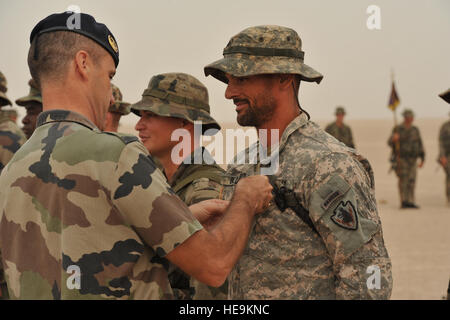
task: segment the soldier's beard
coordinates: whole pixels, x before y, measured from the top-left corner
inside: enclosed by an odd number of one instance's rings
[[[257,128],[261,126],[272,118],[274,114],[276,105],[275,99],[273,97],[264,95],[259,95],[255,100],[255,104],[254,104],[247,100],[248,107],[239,114],[237,116],[237,121],[239,125],[244,126],[252,126]]]

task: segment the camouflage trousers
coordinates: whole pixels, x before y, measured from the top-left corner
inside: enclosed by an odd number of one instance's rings
[[[401,202],[415,203],[415,198],[414,193],[416,181],[417,171],[417,158],[400,158],[397,164],[396,173],[399,179],[398,184]]]

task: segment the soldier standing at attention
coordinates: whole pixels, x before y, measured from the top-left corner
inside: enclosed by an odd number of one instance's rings
[[[449,120],[443,124],[440,129],[439,136],[439,157],[438,161],[442,166],[446,174],[446,190],[447,204],[450,208],[450,120]],[[450,103],[450,89],[440,95],[441,98]]]
[[[28,140],[36,129],[36,124],[38,115],[42,112],[42,97],[37,85],[35,81],[32,78],[29,82],[30,90],[28,95],[20,98],[16,100],[16,105],[22,106],[26,108],[26,114],[22,121],[23,125],[24,125],[22,129]]]
[[[398,184],[401,202],[401,208],[419,208],[415,203],[415,197],[414,193],[417,173],[417,167],[422,168],[425,160],[425,154],[419,130],[417,127],[412,125],[414,119],[414,115],[413,111],[406,108],[402,114],[404,118],[403,124],[395,126],[388,141],[388,145],[395,150],[396,162],[395,172],[399,180]],[[400,145],[398,150],[394,149],[397,142]],[[421,161],[418,166],[417,164],[417,160],[419,157]]]
[[[144,145],[152,156],[160,162],[169,184],[176,193],[188,206],[209,199],[219,198],[222,187],[221,183],[224,171],[214,160],[207,150],[200,146],[200,134],[213,135],[217,133],[221,126],[211,116],[207,88],[197,79],[189,74],[181,73],[167,73],[153,76],[150,81],[142,96],[142,100],[135,104],[131,105],[131,110],[141,117],[135,127]],[[170,274],[169,278],[179,294],[179,299],[189,299],[195,291],[194,299],[227,299],[227,288],[225,284],[219,288],[209,287],[193,279],[190,287],[188,278],[178,270]],[[173,132],[179,129],[183,130],[183,142],[171,141]],[[181,144],[188,147],[182,160],[175,148]],[[194,128],[194,121],[201,123],[197,138]]]
[[[28,62],[31,74],[41,89],[44,112],[39,115],[35,132],[27,142],[14,156],[0,176],[0,248],[10,297],[16,299],[173,299],[173,293],[167,276],[169,261],[188,274],[209,285],[221,286],[244,248],[254,215],[267,207],[272,197],[267,177],[259,176],[240,181],[231,202],[215,199],[198,203],[188,208],[175,194],[148,156],[148,152],[136,137],[106,132],[102,132],[106,114],[112,99],[111,82],[119,62],[119,51],[114,36],[104,24],[98,23],[90,14],[67,12],[51,15],[39,22],[31,32]],[[80,19],[79,28],[74,28],[68,23],[74,19]]]
[[[342,122],[346,113],[344,107],[337,107],[335,113],[336,117],[336,121],[329,124],[325,129],[325,131],[349,147],[355,148],[355,143],[354,145],[353,138],[351,128],[347,125]]]
[[[353,149],[346,147],[309,120],[309,116],[300,106],[297,98],[300,81],[320,82],[323,76],[304,63],[301,39],[295,31],[285,27],[266,25],[248,28],[232,37],[223,52],[224,58],[205,67],[205,75],[211,75],[227,84],[225,96],[236,104],[237,122],[242,126],[253,126],[259,130],[267,129],[267,137],[272,137],[273,130],[279,130],[280,136],[279,142],[268,138],[266,143],[260,141],[246,149],[238,158],[252,154],[253,150],[278,149],[279,163],[278,168],[270,178],[274,187],[276,205],[272,205],[256,218],[247,247],[229,278],[229,299],[388,299],[392,289],[391,265],[384,241],[374,193],[374,178],[368,162]],[[232,176],[250,176],[258,173],[265,163],[229,165],[228,173]],[[371,273],[376,273],[377,283],[372,282]]]
[[[119,88],[113,84],[111,84],[114,101],[111,104],[108,110],[105,120],[104,131],[114,132],[118,132],[119,124],[121,117],[130,114],[130,104],[122,101],[123,97],[121,92]]]

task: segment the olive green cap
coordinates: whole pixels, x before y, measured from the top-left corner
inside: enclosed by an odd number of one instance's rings
[[[122,101],[123,97],[121,92],[119,88],[113,84],[111,84],[112,88],[113,98],[114,96],[115,103],[111,105],[110,106],[108,110],[110,112],[114,112],[119,113],[123,115],[127,115],[131,112],[130,103]]]
[[[302,50],[302,42],[297,32],[292,29],[286,27],[271,25],[263,25],[248,28],[232,37],[223,52],[224,58],[205,66],[204,71],[206,76],[210,75],[223,82],[228,83],[225,73],[228,73],[236,77],[240,77],[263,74],[297,74],[301,76],[301,80],[320,83],[324,76],[304,63],[304,53]]]
[[[207,130],[212,128],[220,130],[220,125],[211,117],[210,112],[209,100],[207,88],[197,79],[189,74],[181,73],[167,73],[157,75],[152,77],[149,83],[148,88],[144,90],[141,101],[131,105],[131,111],[140,116],[140,110],[150,111],[160,116],[169,117],[181,118],[193,123],[198,120],[202,122],[203,133]]]
[[[346,113],[344,107],[340,106],[338,106],[335,111],[335,115],[343,114],[344,116]]]
[[[414,117],[414,112],[410,109],[405,109],[402,114],[404,117],[405,117],[409,116]]]
[[[36,102],[42,104],[42,98],[41,93],[36,83],[33,79],[30,79],[28,83],[30,87],[30,90],[28,95],[20,98],[15,101],[16,104],[20,106],[26,106],[31,102]]]

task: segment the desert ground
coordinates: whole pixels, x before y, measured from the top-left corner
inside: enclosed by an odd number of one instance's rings
[[[416,186],[416,201],[421,209],[400,209],[399,197],[395,173],[389,171],[389,162],[390,150],[387,144],[393,125],[393,120],[354,120],[350,119],[345,122],[350,125],[353,131],[356,148],[368,158],[374,169],[379,213],[382,221],[385,243],[392,259],[394,284],[391,299],[421,300],[426,299],[441,299],[446,293],[450,275],[450,209],[447,205],[444,190],[445,174],[436,161],[438,154],[438,135],[440,126],[447,119],[417,119],[414,123],[420,130],[425,148],[426,158],[424,167],[418,171]],[[136,134],[132,126],[121,126],[120,131]],[[236,124],[222,124],[223,129],[228,128],[236,128]],[[328,121],[316,121],[323,128]]]

